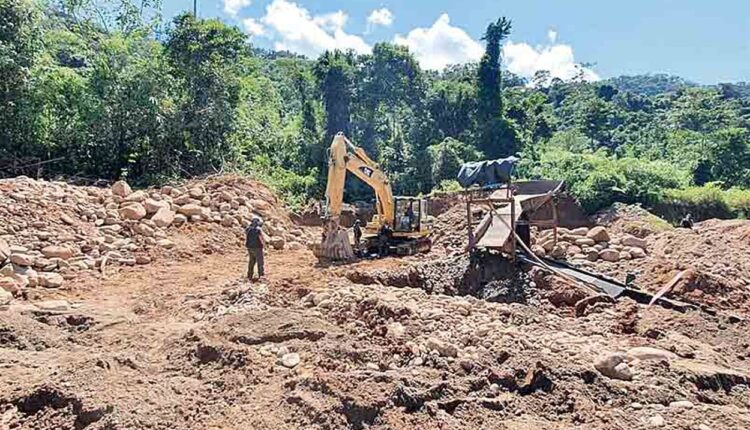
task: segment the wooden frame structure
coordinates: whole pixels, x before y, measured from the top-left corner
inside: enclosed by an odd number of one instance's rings
[[[529,220],[529,225],[544,228],[552,228],[555,244],[558,237],[557,230],[559,223],[559,216],[557,204],[557,196],[564,185],[561,181],[527,181],[529,182],[509,183],[499,189],[492,191],[490,195],[486,195],[489,190],[481,189],[466,190],[466,205],[468,244],[467,250],[472,251],[478,248],[499,250],[509,255],[511,259],[515,259],[517,248],[516,228],[520,217],[525,213],[533,214],[549,204],[552,215],[551,219]],[[474,229],[473,205],[486,205],[488,212]]]

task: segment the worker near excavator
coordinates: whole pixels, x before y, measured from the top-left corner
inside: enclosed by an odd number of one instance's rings
[[[355,252],[359,252],[361,246],[361,242],[362,232],[360,221],[359,219],[356,219],[353,226],[353,231],[355,246]]]
[[[378,241],[379,251],[378,253],[380,257],[388,256],[389,243],[392,236],[392,230],[390,226],[385,222],[380,229],[378,233]]]
[[[255,269],[257,265],[258,278],[262,278],[265,276],[264,269],[264,252],[265,240],[263,236],[262,228],[263,220],[259,217],[254,217],[245,231],[246,237],[245,245],[248,251],[248,265],[247,278],[252,281]]]

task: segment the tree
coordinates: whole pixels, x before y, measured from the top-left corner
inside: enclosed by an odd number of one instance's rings
[[[239,101],[239,60],[246,54],[245,35],[236,28],[227,26],[217,19],[199,20],[192,15],[186,13],[176,17],[166,45],[168,54],[174,67],[176,76],[184,83],[186,94],[181,103],[181,126],[187,150],[182,155],[182,164],[190,173],[197,174],[220,168],[228,161],[234,160],[237,154],[228,139],[235,127],[236,111]]]
[[[352,82],[354,70],[354,54],[350,52],[345,53],[338,50],[334,51],[326,51],[317,61],[314,68],[314,73],[317,78],[320,91],[323,97],[326,116],[326,127],[324,141],[330,143],[336,133],[342,132],[351,137],[351,112]]]
[[[501,61],[500,54],[501,43],[510,33],[512,23],[507,18],[501,17],[495,22],[489,24],[483,38],[486,42],[485,53],[480,61],[478,72],[477,118],[479,125],[479,139],[478,148],[484,152],[488,157],[494,158],[511,155],[517,150],[518,144],[513,125],[503,118]]]
[[[30,74],[39,48],[40,32],[38,11],[29,0],[3,0],[0,9],[0,143],[0,160],[8,160],[33,152],[33,131],[34,114],[28,102],[30,86]]]

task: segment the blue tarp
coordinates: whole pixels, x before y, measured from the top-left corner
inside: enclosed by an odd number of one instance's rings
[[[494,160],[489,160],[465,163],[461,168],[458,174],[457,179],[461,186],[466,188],[472,185],[487,186],[498,184],[502,184],[510,182],[512,172],[515,164],[519,159],[512,156],[507,158]]]

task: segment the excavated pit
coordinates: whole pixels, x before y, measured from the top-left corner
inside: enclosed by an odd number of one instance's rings
[[[403,269],[395,270],[379,270],[370,272],[358,270],[353,270],[345,273],[346,278],[355,283],[366,285],[377,284],[401,288],[419,288],[431,294],[441,294],[453,296],[462,296],[469,295],[492,302],[507,303],[527,303],[535,294],[535,284],[524,270],[517,264],[498,254],[479,254],[470,256],[466,255],[449,257],[415,264]]]

